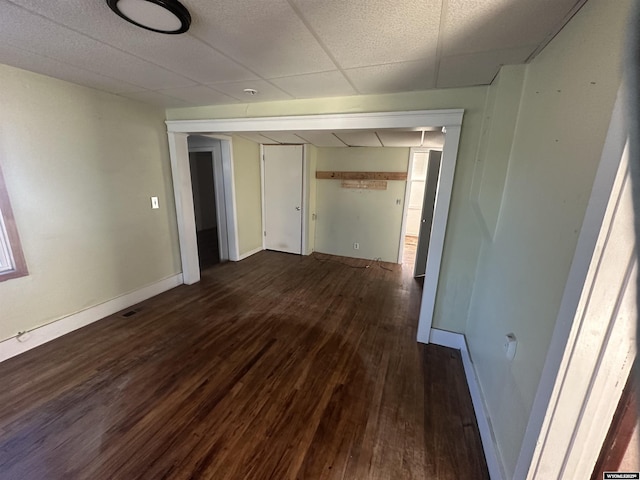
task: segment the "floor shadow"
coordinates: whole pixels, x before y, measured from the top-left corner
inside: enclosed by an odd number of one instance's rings
[[[201,230],[197,232],[197,238],[199,261],[200,269],[206,269],[219,263],[220,263],[219,244],[217,228],[215,227],[211,229]]]

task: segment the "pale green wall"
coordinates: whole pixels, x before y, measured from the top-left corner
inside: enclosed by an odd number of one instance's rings
[[[372,259],[378,258],[387,262],[397,263],[406,181],[387,181],[387,190],[370,190],[341,188],[341,180],[317,180],[317,202],[316,251],[336,255]],[[379,148],[369,147],[337,148],[318,148],[317,170],[322,171],[372,171],[407,172],[409,158],[409,148]],[[353,249],[354,241],[360,244],[360,250]]]
[[[233,156],[234,180],[237,218],[239,253],[241,255],[262,247],[262,217],[261,194],[260,159],[260,145],[256,143],[239,136],[233,136],[232,142]]]
[[[615,98],[621,80],[622,48],[625,29],[629,15],[629,0],[590,0],[527,69],[520,109],[508,167],[507,181],[494,240],[484,242],[480,256],[467,329],[467,338],[508,478],[512,477],[543,366],[610,119]],[[515,361],[508,363],[502,349],[504,335],[512,331],[519,340]]]
[[[499,73],[489,88],[483,126],[483,133],[478,152],[472,187],[472,198],[485,232],[492,239],[497,226],[513,140],[517,122],[523,85],[527,66],[523,65],[510,65],[502,67]]]
[[[29,270],[29,276],[0,283],[0,340],[16,335],[18,331],[28,330],[149,285],[181,272],[164,112],[140,103],[10,67],[0,65],[0,159]],[[155,211],[150,208],[150,196],[158,196],[161,208]]]
[[[469,87],[383,95],[371,95],[244,104],[176,109],[167,110],[167,118],[171,120],[190,119],[210,119],[336,113],[351,113],[432,109],[452,109],[461,108],[465,110],[447,232],[434,318],[434,327],[464,333],[481,239],[480,227],[470,200],[471,185],[486,100],[487,87]]]

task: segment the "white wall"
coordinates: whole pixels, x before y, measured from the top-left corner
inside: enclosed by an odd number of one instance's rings
[[[10,67],[0,65],[0,159],[29,270],[29,276],[0,283],[0,340],[14,336],[20,331],[29,330],[180,273],[180,261],[164,115],[164,111],[126,99]],[[160,210],[151,210],[150,196],[159,196]]]
[[[342,188],[340,180],[322,180],[317,180],[317,219],[315,245],[318,252],[351,257],[373,259],[379,258],[387,262],[396,262],[398,254],[406,181],[387,181],[387,190],[371,190]],[[317,171],[372,171],[407,172],[409,156],[409,148],[386,148],[364,147],[344,148],[318,148]],[[355,250],[352,245],[357,242],[361,248]]]
[[[498,222],[511,151],[519,112],[521,96],[527,65],[511,65],[502,67],[489,89],[485,111],[485,119],[483,123],[483,135],[480,143],[472,187],[472,196],[477,213],[486,234],[493,239]]]
[[[505,189],[502,199],[493,240],[485,237],[480,255],[466,333],[471,353],[492,421],[498,446],[508,479],[512,476],[551,337],[583,218],[603,146],[621,76],[623,38],[629,14],[629,1],[590,0],[551,43],[527,68],[514,137],[507,135],[501,140],[510,152]],[[509,364],[502,351],[503,337],[512,331],[519,340],[515,359]],[[499,185],[503,169],[495,169],[481,180]]]

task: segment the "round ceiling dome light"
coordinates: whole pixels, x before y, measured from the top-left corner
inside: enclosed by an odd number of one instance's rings
[[[177,0],[107,0],[108,6],[118,15],[133,24],[145,29],[156,32],[168,34],[178,34],[186,32],[189,28],[191,21],[191,17],[187,9]]]

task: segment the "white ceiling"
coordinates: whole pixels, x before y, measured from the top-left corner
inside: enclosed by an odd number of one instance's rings
[[[390,129],[383,130],[350,130],[320,131],[244,132],[239,135],[254,142],[262,144],[311,144],[317,147],[417,147],[442,148],[444,144],[444,134],[440,131],[431,130],[426,132]]]
[[[386,93],[489,84],[502,64],[524,63],[544,47],[586,0],[182,0],[194,19],[190,31],[181,35],[164,35],[140,29],[116,16],[103,0],[0,0],[0,62],[161,106],[172,107],[270,101],[286,99]],[[260,94],[251,97],[243,93],[244,88],[256,88]]]

